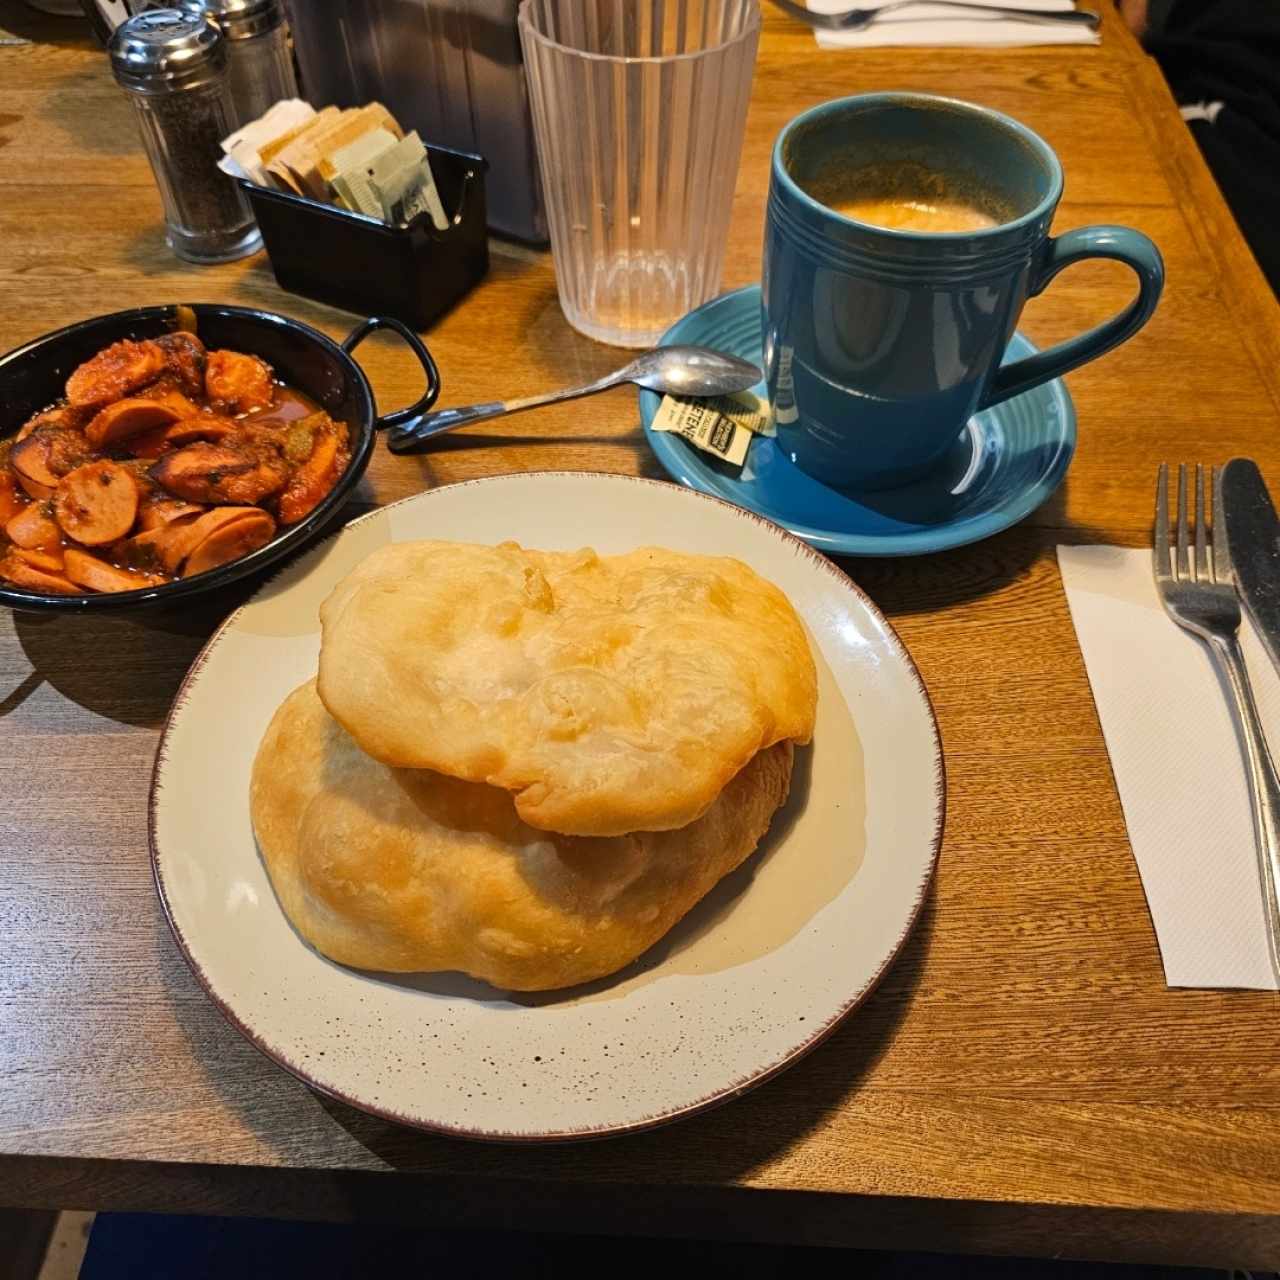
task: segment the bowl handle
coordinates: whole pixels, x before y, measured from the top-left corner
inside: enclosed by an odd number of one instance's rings
[[[374,316],[364,321],[353,330],[341,344],[343,351],[349,355],[371,333],[380,329],[389,329],[400,335],[417,357],[425,373],[427,384],[424,394],[414,403],[401,409],[377,417],[374,424],[376,430],[403,425],[425,413],[437,400],[441,387],[439,371],[428,349],[419,336],[395,318]]]

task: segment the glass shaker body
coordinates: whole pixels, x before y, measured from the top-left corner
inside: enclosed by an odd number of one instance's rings
[[[246,200],[234,179],[220,171],[221,140],[234,130],[236,118],[230,102],[226,42],[217,26],[205,14],[154,8],[135,15],[116,28],[109,45],[113,74],[131,99],[141,136],[163,202],[168,243],[178,257],[197,263],[222,262],[243,256],[261,247],[261,238]]]
[[[261,248],[261,238],[248,205],[235,180],[216,168],[221,155],[220,140],[235,129],[224,82],[191,89],[179,89],[163,94],[131,93],[137,122],[164,207],[167,242],[178,257],[197,263],[223,262],[242,257]]]
[[[233,112],[238,126],[259,119],[277,101],[298,97],[298,87],[288,40],[288,27],[281,21],[265,32],[240,38],[230,38],[228,45],[228,75]]]

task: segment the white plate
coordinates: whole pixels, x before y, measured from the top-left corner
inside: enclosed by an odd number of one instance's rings
[[[174,704],[158,750],[151,801],[151,842],[157,886],[176,938],[200,981],[233,1024],[267,1055],[317,1089],[390,1120],[470,1137],[500,1140],[569,1139],[644,1129],[727,1101],[782,1070],[822,1040],[870,991],[901,946],[920,908],[936,858],[945,809],[942,758],[933,712],[917,672],[886,620],[840,570],[799,540],[749,512],[669,484],[601,474],[539,473],[491,478],[440,488],[368,514],[292,564],[228,619],[196,661]],[[613,978],[550,996],[510,996],[458,975],[386,976],[339,967],[305,945],[281,912],[256,848],[248,808],[249,773],[258,742],[280,701],[315,672],[319,647],[318,606],[336,583],[371,551],[392,540],[518,541],[533,548],[623,551],[646,544],[738,557],[784,589],[810,631],[821,676],[814,746],[798,753],[791,799],[757,852],[640,960]]]

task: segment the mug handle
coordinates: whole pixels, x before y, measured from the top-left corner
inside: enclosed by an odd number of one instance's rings
[[[1100,356],[1128,339],[1150,319],[1161,294],[1164,281],[1164,266],[1160,252],[1148,236],[1133,229],[1110,225],[1099,225],[1072,230],[1048,242],[1047,250],[1028,296],[1039,295],[1060,271],[1072,264],[1092,257],[1119,261],[1131,267],[1138,278],[1138,295],[1130,305],[1106,322],[1046,350],[998,368],[979,406],[984,409],[1064,374]]]
[[[371,333],[380,329],[388,329],[395,332],[410,346],[423,368],[427,384],[424,394],[413,404],[377,417],[374,424],[375,431],[401,425],[421,416],[435,403],[441,388],[439,371],[428,349],[418,335],[395,318],[374,316],[364,321],[353,330],[341,344],[342,350],[349,355]]]

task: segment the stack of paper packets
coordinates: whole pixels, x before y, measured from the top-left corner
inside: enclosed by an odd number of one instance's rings
[[[347,110],[329,106],[317,111],[299,98],[279,101],[262,116],[223,140],[223,171],[254,182],[323,201],[395,224],[403,224],[425,211],[438,231],[450,225],[433,179],[425,147],[415,131],[406,135],[390,112],[378,102]]]

